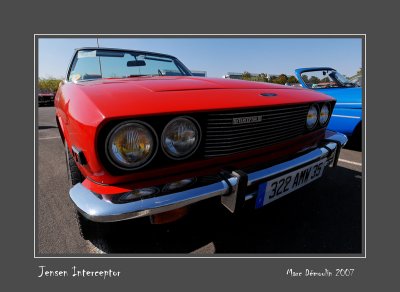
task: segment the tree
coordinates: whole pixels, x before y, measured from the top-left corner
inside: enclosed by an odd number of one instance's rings
[[[309,83],[309,80],[308,75],[304,74],[302,75],[301,76],[301,77],[305,83]]]
[[[310,80],[309,78],[309,83],[313,84],[317,84],[321,82],[319,78],[315,76],[311,76]]]
[[[268,79],[266,74],[264,73],[262,73],[257,76],[257,81],[262,82],[268,82]]]
[[[270,76],[270,78],[269,82],[272,83],[277,83],[277,81],[278,77],[276,76]]]
[[[296,77],[295,76],[291,76],[289,77],[287,82],[291,84],[299,83]]]
[[[242,75],[242,79],[245,80],[251,80],[251,74],[249,72],[245,71]]]
[[[275,83],[276,83],[284,85],[285,84],[288,82],[288,78],[285,74],[281,74],[276,78]]]
[[[43,93],[55,93],[57,90],[59,85],[62,80],[61,79],[51,78],[43,79],[45,78],[39,78],[38,87],[39,87],[39,91]]]

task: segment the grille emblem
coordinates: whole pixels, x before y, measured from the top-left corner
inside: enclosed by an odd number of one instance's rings
[[[262,121],[262,117],[261,115],[259,116],[243,117],[237,118],[233,118],[232,121],[233,125],[242,124],[246,124],[260,122]]]

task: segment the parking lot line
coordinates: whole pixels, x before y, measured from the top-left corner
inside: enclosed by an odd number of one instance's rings
[[[358,166],[362,166],[362,163],[360,163],[356,162],[343,159],[338,159],[338,161],[345,163],[354,165]]]
[[[56,136],[58,137],[44,137],[38,139],[40,140],[45,140],[56,139],[60,139],[60,136]]]

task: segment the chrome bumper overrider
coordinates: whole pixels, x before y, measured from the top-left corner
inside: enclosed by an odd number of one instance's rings
[[[109,222],[118,221],[152,215],[172,210],[203,200],[214,197],[220,196],[222,204],[226,206],[231,212],[235,212],[247,200],[251,199],[256,196],[256,192],[250,193],[246,192],[248,187],[255,185],[272,177],[288,172],[293,169],[306,165],[324,158],[328,158],[327,163],[332,166],[336,165],[340,150],[347,142],[347,137],[339,132],[325,140],[320,147],[290,160],[267,168],[248,173],[239,170],[228,173],[224,173],[224,179],[216,183],[166,195],[141,200],[122,204],[115,204],[101,199],[81,184],[76,184],[70,191],[70,197],[77,208],[84,216],[90,220],[100,222]]]

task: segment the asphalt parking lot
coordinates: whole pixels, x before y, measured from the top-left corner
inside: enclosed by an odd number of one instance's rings
[[[192,207],[191,213],[184,219],[169,225],[147,225],[142,220],[113,223],[112,233],[102,239],[95,242],[86,241],[81,238],[74,217],[74,209],[69,199],[66,169],[63,145],[59,136],[55,120],[54,107],[39,107],[38,112],[38,155],[37,159],[38,169],[37,175],[38,189],[36,196],[36,249],[38,255],[88,254],[104,253],[155,254],[179,253],[210,254],[307,254],[312,253],[333,254],[362,253],[362,153],[356,150],[346,149],[342,150],[337,168],[327,170],[327,175],[313,183],[278,200],[257,211],[246,208],[240,214],[233,216],[221,205],[211,201],[203,202]]]

